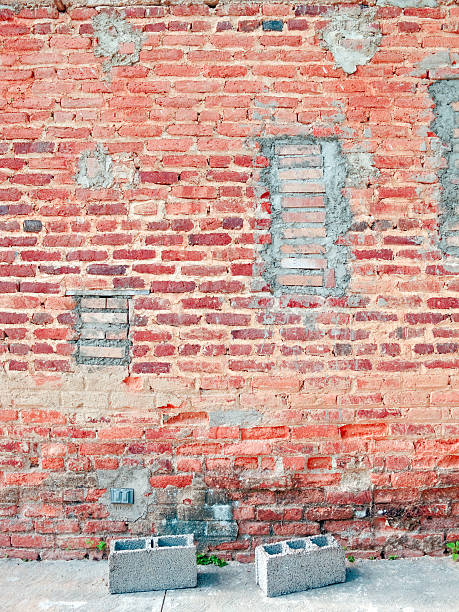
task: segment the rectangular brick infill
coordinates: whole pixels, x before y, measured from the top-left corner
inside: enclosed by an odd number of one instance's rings
[[[121,540],[112,541],[109,559],[109,589],[111,593],[123,593],[195,587],[197,582],[196,547],[193,542],[193,534]]]
[[[79,353],[81,358],[95,358],[118,359],[124,359],[126,356],[126,348],[123,344],[117,347],[112,344],[105,346],[100,344],[94,345],[89,345],[81,344]]]
[[[323,177],[323,172],[321,168],[305,168],[293,167],[295,168],[290,168],[279,171],[279,178],[283,180],[315,179]]]
[[[130,360],[129,322],[130,314],[129,306],[131,293],[103,291],[90,295],[86,292],[82,295],[75,295],[77,318],[76,330],[78,334],[75,356],[76,362],[81,364],[106,366],[127,364]]]
[[[282,217],[283,221],[291,223],[323,223],[325,220],[325,212],[305,212],[301,210],[296,210],[293,212],[283,212]]]
[[[337,243],[337,238],[348,230],[351,216],[348,203],[342,196],[345,174],[338,141],[329,139],[287,138],[263,139],[261,150],[270,163],[262,176],[263,185],[269,190],[271,201],[271,242],[264,248],[265,268],[265,278],[275,293],[295,292],[325,295],[342,295],[349,278],[347,267],[348,248]],[[320,258],[300,256],[320,254]]]
[[[325,247],[321,245],[317,244],[303,245],[291,245],[287,244],[282,246],[280,250],[282,254],[283,253],[298,254],[323,254],[325,251]]]
[[[325,187],[323,183],[313,183],[297,181],[288,181],[283,183],[280,187],[280,191],[284,193],[325,193]]]
[[[272,597],[325,586],[346,581],[346,573],[344,552],[332,535],[319,535],[308,538],[301,538],[259,546],[255,550],[256,576],[256,581],[267,597]]]

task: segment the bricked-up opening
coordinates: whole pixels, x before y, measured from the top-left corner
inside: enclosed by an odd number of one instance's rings
[[[130,348],[131,344],[129,336],[131,302],[134,292],[114,291],[104,291],[68,291],[67,295],[72,295],[76,303],[75,308],[77,319],[75,326],[77,337],[75,342],[76,348],[74,355],[76,362],[80,364],[105,366],[126,365],[130,363]],[[138,291],[134,293],[148,293],[148,291]]]
[[[346,171],[339,144],[336,139],[292,138],[283,137],[260,140],[262,155],[269,160],[269,166],[262,174],[261,183],[269,192],[271,207],[271,243],[264,248],[263,255],[266,263],[264,276],[274,293],[296,293],[340,296],[344,294],[349,280],[347,262],[349,253],[347,248],[336,243],[338,238],[349,229],[351,218],[349,205],[342,193]]]
[[[447,167],[440,172],[440,178],[443,188],[439,221],[440,247],[446,254],[459,257],[459,80],[446,80],[434,83],[429,90],[435,102],[435,119],[432,128],[446,148]]]

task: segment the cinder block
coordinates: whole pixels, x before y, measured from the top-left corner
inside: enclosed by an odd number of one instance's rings
[[[184,535],[164,536],[147,538],[116,540],[112,542],[109,558],[109,589],[111,593],[122,593],[195,587],[197,583],[196,549],[193,533]]]
[[[256,574],[256,582],[268,597],[272,597],[281,595],[329,585],[336,583],[344,582],[346,578],[345,557],[343,550],[332,535],[319,535],[308,538],[301,538],[258,546],[255,552]]]

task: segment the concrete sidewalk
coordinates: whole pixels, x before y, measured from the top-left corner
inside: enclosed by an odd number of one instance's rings
[[[109,595],[107,585],[107,561],[61,561],[27,562],[12,560],[0,560],[0,610],[11,612],[67,612],[71,611],[94,612],[164,612],[175,610],[190,612],[223,612],[236,611],[265,612],[276,611],[351,612],[404,611],[459,612],[459,564],[448,558],[443,559],[423,557],[417,559],[373,561],[359,561],[348,567],[346,583],[276,598],[266,598],[254,582],[254,566],[234,563],[222,568],[205,566],[199,568],[198,588],[192,589],[119,595]]]

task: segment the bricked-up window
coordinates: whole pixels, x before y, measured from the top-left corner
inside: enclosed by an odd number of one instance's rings
[[[130,347],[129,328],[131,316],[131,299],[134,292],[114,291],[82,292],[68,290],[67,295],[72,295],[76,304],[77,321],[75,327],[77,333],[75,357],[76,362],[81,364],[107,366],[114,365],[127,365],[130,361]],[[135,293],[149,293],[143,291]]]
[[[446,148],[445,155],[447,159],[447,167],[440,171],[440,179],[443,187],[439,220],[440,246],[445,253],[455,257],[459,257],[459,80],[445,80],[434,83],[429,89],[436,105],[434,110],[435,118],[431,128],[439,137]]]
[[[270,162],[262,177],[263,186],[268,189],[271,206],[271,243],[264,248],[265,267],[264,276],[274,293],[295,293],[329,295],[343,295],[350,279],[347,265],[348,249],[337,243],[339,236],[344,234],[350,226],[351,216],[348,203],[342,193],[346,171],[339,144],[335,139],[283,138],[262,139],[261,144],[262,153]]]

